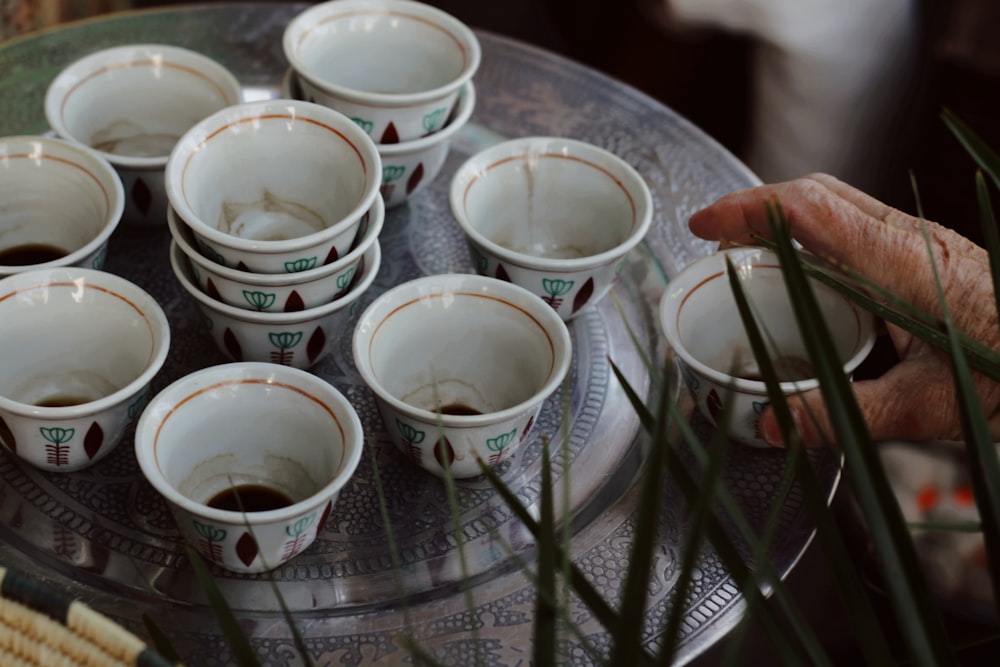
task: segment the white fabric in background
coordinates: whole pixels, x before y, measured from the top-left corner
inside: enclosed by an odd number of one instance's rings
[[[753,103],[748,164],[765,182],[786,180],[817,171],[828,172],[864,190],[876,191],[891,150],[899,150],[888,140],[900,121],[901,103],[914,66],[918,32],[916,0],[661,0],[674,24],[713,27],[752,36],[758,43],[753,62]]]

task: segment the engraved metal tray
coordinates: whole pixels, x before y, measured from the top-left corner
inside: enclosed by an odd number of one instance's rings
[[[475,79],[478,101],[471,123],[458,134],[446,163],[434,183],[404,205],[389,211],[381,238],[384,255],[380,273],[358,308],[392,285],[423,274],[473,270],[460,229],[451,214],[446,195],[451,174],[467,156],[502,138],[531,135],[565,135],[604,146],[636,167],[652,189],[656,218],[647,239],[630,257],[618,285],[600,304],[588,307],[570,324],[575,350],[568,436],[571,465],[556,464],[557,480],[570,490],[559,516],[573,527],[573,559],[608,601],[615,602],[625,576],[637,499],[635,480],[644,455],[638,422],[609,366],[612,358],[636,387],[648,393],[650,381],[627,328],[632,327],[646,353],[661,361],[667,353],[656,319],[656,307],[668,276],[711,248],[686,231],[688,215],[724,193],[758,183],[756,177],[712,139],[662,104],[619,82],[557,55],[480,30],[484,61]],[[523,664],[529,660],[534,600],[532,585],[517,563],[532,560],[532,539],[483,478],[457,482],[458,518],[450,516],[445,484],[397,454],[384,434],[372,397],[353,367],[348,329],[337,349],[312,370],[342,390],[357,408],[368,433],[377,435],[350,484],[344,489],[325,530],[308,550],[272,573],[316,664],[398,664],[406,658],[398,637],[404,631],[449,664]],[[163,501],[140,476],[129,433],[116,451],[92,468],[69,474],[47,474],[0,453],[0,562],[32,573],[144,635],[141,614],[149,614],[166,630],[189,665],[225,664],[229,650],[198,586]],[[228,66],[242,83],[247,98],[275,97],[287,65],[279,47],[283,28],[305,4],[234,3],[130,12],[78,23],[0,44],[0,135],[50,133],[41,110],[46,86],[62,67],[87,52],[122,43],[167,42],[201,51]],[[193,370],[226,361],[206,333],[195,305],[179,287],[168,265],[168,230],[119,227],[112,240],[105,269],[127,277],[154,294],[170,317],[173,339],[170,355],[152,391]],[[744,606],[736,586],[713,553],[706,549],[686,605],[677,663],[687,662],[709,647],[739,620]],[[234,575],[218,569],[216,578],[264,665],[301,664],[267,577]],[[727,464],[725,480],[752,523],[765,517],[785,467],[784,453],[734,447]],[[670,605],[686,511],[679,491],[669,487],[666,496],[645,637],[652,643]],[[533,440],[500,468],[504,479],[528,506],[538,501],[539,434],[562,441],[561,394],[545,403]],[[778,573],[787,574],[807,546],[813,528],[794,493],[781,510],[782,526],[771,556]],[[607,635],[583,604],[573,601],[570,614],[597,649],[607,648]],[[394,575],[372,467],[377,465],[402,569]],[[570,640],[562,646],[569,664],[590,664],[589,656]],[[838,465],[819,465],[832,495],[840,477]]]

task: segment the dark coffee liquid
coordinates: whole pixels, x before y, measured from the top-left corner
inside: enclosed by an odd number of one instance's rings
[[[60,248],[45,244],[23,244],[0,251],[0,265],[13,266],[22,266],[45,263],[65,257],[68,253]]]
[[[440,407],[440,413],[445,414],[459,416],[469,416],[482,414],[482,412],[466,405],[458,403],[454,403]]]
[[[39,407],[67,407],[84,404],[91,401],[85,397],[66,395],[56,395],[38,401],[34,404]]]
[[[229,488],[221,492],[209,500],[206,504],[210,507],[228,511],[261,512],[284,508],[293,504],[292,500],[281,492],[261,485],[251,484],[245,484]]]

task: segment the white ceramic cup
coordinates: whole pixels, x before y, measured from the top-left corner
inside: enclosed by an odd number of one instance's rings
[[[53,130],[61,137],[97,149],[118,170],[126,192],[125,222],[140,225],[163,225],[167,202],[163,181],[163,172],[169,154],[177,140],[198,121],[222,108],[239,103],[241,96],[240,83],[226,68],[208,56],[184,48],[159,44],[133,44],[100,50],[72,62],[56,76],[47,89],[44,104],[46,117]]]
[[[535,419],[546,398],[556,390],[565,377],[571,361],[571,342],[566,324],[537,297],[516,285],[473,274],[447,274],[424,277],[400,284],[378,297],[361,315],[353,336],[353,355],[357,369],[374,394],[387,432],[398,448],[419,465],[437,475],[444,475],[446,465],[454,478],[481,475],[479,460],[492,466],[511,456],[530,434]]]
[[[153,297],[131,282],[110,273],[77,267],[61,267],[14,274],[0,281],[0,335],[7,351],[0,359],[0,438],[7,449],[38,468],[58,472],[74,471],[94,464],[112,451],[144,405],[150,383],[166,359],[170,337],[168,319]]]
[[[99,269],[103,267],[109,239],[121,220],[125,199],[120,179],[110,164],[97,152],[60,139],[37,136],[0,137],[0,277],[28,270],[61,266],[76,266]]]
[[[474,155],[457,169],[450,187],[450,203],[454,215],[466,235],[474,263],[478,272],[518,284],[544,299],[567,321],[586,306],[597,303],[610,289],[623,268],[627,253],[643,239],[652,221],[652,197],[645,182],[635,169],[611,152],[586,142],[556,137],[525,137],[502,142]]]
[[[410,141],[441,130],[457,102],[460,89],[473,77],[481,62],[481,48],[473,32],[464,24],[445,12],[430,5],[408,0],[333,0],[312,6],[295,17],[284,31],[282,44],[285,56],[298,76],[306,99],[336,109],[351,118],[379,145]]]
[[[135,434],[135,452],[144,477],[168,502],[182,536],[207,560],[236,573],[259,573],[282,565],[311,545],[330,517],[340,491],[351,478],[359,462],[364,443],[360,419],[347,399],[327,382],[305,371],[267,363],[232,363],[209,367],[178,379],[155,396],[140,417]],[[233,501],[233,488],[240,500]]]
[[[169,201],[178,217],[192,229],[201,249],[219,263],[256,273],[284,273],[333,262],[348,253],[354,244],[361,219],[375,203],[381,180],[381,162],[375,143],[344,115],[323,106],[296,100],[282,99],[240,104],[215,113],[194,126],[176,145],[166,165],[165,183]]]
[[[390,144],[379,144],[377,148],[382,159],[382,183],[380,192],[388,209],[406,203],[413,195],[420,192],[436,178],[444,164],[454,137],[467,123],[471,117],[476,103],[474,82],[470,81],[461,89],[459,98],[450,118],[442,129],[430,135],[413,140]],[[289,69],[283,79],[282,86],[283,94],[292,99],[303,99],[303,93],[293,70]]]
[[[352,286],[356,275],[364,272],[363,255],[376,243],[385,220],[385,209],[381,197],[377,197],[372,208],[363,220],[359,239],[349,253],[332,263],[293,273],[265,274],[253,273],[230,268],[215,262],[198,251],[197,244],[189,228],[178,220],[172,209],[168,210],[167,222],[173,239],[190,264],[191,273],[199,288],[212,298],[235,307],[268,312],[293,312],[315,307],[328,303],[346,294]]]
[[[818,387],[787,293],[783,274],[777,256],[765,248],[741,247],[722,251],[695,261],[670,280],[660,303],[661,325],[699,409],[712,423],[721,427],[720,419],[728,393],[733,392],[732,420],[727,426],[731,438],[753,446],[768,446],[760,437],[758,427],[759,416],[768,403],[766,387],[760,376],[727,276],[725,258],[731,259],[771,350],[783,393],[790,395]],[[849,377],[871,351],[875,341],[874,316],[828,286],[811,279],[810,283],[843,363],[844,373]]]
[[[328,354],[333,346],[348,330],[347,323],[356,311],[356,302],[374,281],[381,264],[381,250],[378,241],[374,242],[364,254],[362,272],[356,276],[347,293],[330,302],[311,308],[289,312],[262,312],[233,306],[214,299],[199,288],[192,273],[191,267],[176,241],[172,240],[170,246],[170,259],[172,270],[185,291],[192,296],[205,319],[205,324],[209,334],[219,350],[231,360],[270,362],[304,369],[314,366]]]

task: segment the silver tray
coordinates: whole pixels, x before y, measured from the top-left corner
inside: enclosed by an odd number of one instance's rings
[[[381,240],[385,254],[380,273],[360,306],[394,284],[422,274],[473,270],[462,236],[447,204],[449,176],[466,157],[503,137],[558,134],[591,142],[615,152],[639,170],[652,189],[656,213],[647,241],[631,255],[619,285],[599,305],[588,307],[571,325],[575,353],[568,433],[572,463],[555,471],[571,492],[558,517],[572,526],[574,561],[609,601],[615,602],[625,575],[637,498],[635,479],[644,457],[638,422],[610,369],[610,357],[643,393],[651,383],[626,327],[632,326],[646,352],[661,361],[667,354],[656,320],[656,307],[669,275],[711,249],[685,229],[688,215],[726,192],[758,183],[756,177],[716,142],[662,104],[619,82],[556,55],[480,30],[484,61],[475,79],[479,102],[469,125],[457,136],[443,170],[432,185],[403,206],[389,211]],[[459,528],[455,531],[442,482],[410,464],[389,445],[370,394],[354,369],[347,335],[332,355],[311,370],[340,388],[356,407],[368,432],[378,436],[313,547],[272,573],[317,664],[398,664],[406,658],[397,636],[405,631],[450,664],[523,664],[529,657],[534,593],[517,560],[532,561],[532,538],[482,478],[458,483]],[[139,473],[129,433],[116,451],[92,468],[69,474],[47,474],[0,454],[0,562],[26,571],[79,598],[143,636],[141,614],[149,614],[168,632],[189,665],[220,664],[229,652],[199,589],[164,504]],[[198,50],[224,63],[242,81],[247,98],[274,97],[287,66],[279,44],[284,25],[307,4],[226,4],[123,13],[13,40],[0,47],[0,135],[49,133],[41,107],[46,87],[63,65],[92,50],[130,42],[171,43]],[[156,296],[170,318],[173,335],[171,353],[152,391],[197,368],[226,361],[205,332],[194,303],[181,291],[168,266],[168,231],[120,228],[112,239],[106,269],[133,280]],[[739,620],[744,606],[737,588],[714,554],[706,549],[686,605],[678,663],[687,662],[714,643]],[[217,579],[264,664],[298,664],[292,639],[266,577],[233,575],[219,569]],[[786,465],[784,453],[734,447],[724,479],[752,522],[765,517]],[[645,638],[652,643],[670,605],[686,511],[679,490],[667,489]],[[782,527],[771,557],[778,573],[787,574],[807,546],[813,529],[796,495],[781,508]],[[529,506],[538,498],[539,442],[537,437],[501,468],[502,477]],[[401,586],[393,572],[371,467],[378,466],[402,568]],[[562,438],[559,395],[546,402],[536,430],[558,443]],[[570,612],[596,647],[607,647],[607,634],[580,602]],[[570,641],[562,647],[570,664],[589,664],[588,656]],[[840,477],[837,464],[818,465],[832,495]]]

